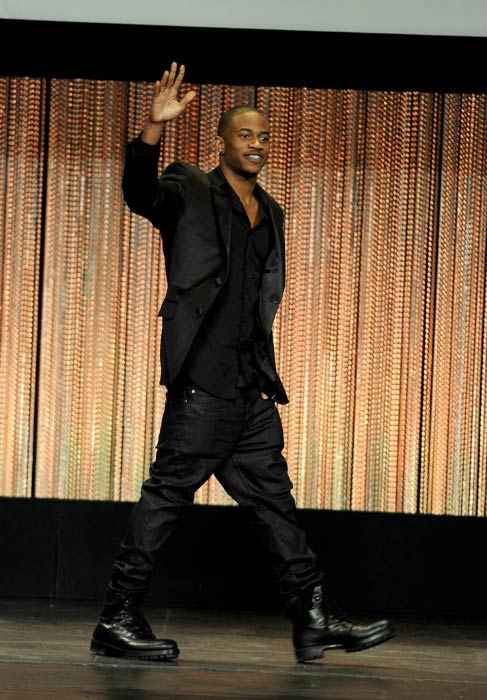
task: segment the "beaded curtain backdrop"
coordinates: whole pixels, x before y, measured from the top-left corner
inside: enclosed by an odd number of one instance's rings
[[[198,99],[181,119],[168,125],[160,167],[176,158],[199,164],[206,171],[215,166],[213,139],[221,111],[238,103],[254,104],[271,118],[273,153],[260,181],[282,205],[286,213],[287,287],[274,329],[277,361],[292,403],[280,408],[286,439],[286,453],[298,506],[307,508],[486,515],[487,304],[485,278],[487,214],[487,95],[198,85]],[[148,222],[130,213],[122,199],[121,182],[125,143],[140,131],[150,105],[151,84],[113,81],[1,78],[0,165],[4,184],[0,190],[0,495],[92,499],[135,500],[154,455],[165,391],[159,384],[159,305],[166,291],[159,235]],[[197,503],[232,503],[213,478],[197,493]]]

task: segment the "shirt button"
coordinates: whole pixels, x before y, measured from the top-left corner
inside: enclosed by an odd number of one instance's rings
[[[270,301],[275,304],[279,303],[279,299],[278,298],[273,296],[274,297],[270,297]]]
[[[217,277],[216,279],[215,277],[215,282],[217,286],[221,286],[223,283],[223,281],[221,277]]]
[[[198,307],[196,308],[196,312],[198,315],[202,315],[203,313],[203,309],[202,307]]]

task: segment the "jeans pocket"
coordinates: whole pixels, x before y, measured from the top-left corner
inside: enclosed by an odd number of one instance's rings
[[[228,405],[228,400],[217,397],[205,391],[197,386],[193,385],[189,387],[188,401],[196,405],[206,406],[217,409],[217,408],[221,407],[223,408]]]

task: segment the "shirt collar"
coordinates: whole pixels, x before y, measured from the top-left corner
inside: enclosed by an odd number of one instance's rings
[[[217,185],[231,200],[233,206],[243,206],[239,197],[225,177],[219,165],[211,173]],[[266,209],[266,204],[262,189],[258,183],[256,183],[254,192],[261,206],[263,214]]]

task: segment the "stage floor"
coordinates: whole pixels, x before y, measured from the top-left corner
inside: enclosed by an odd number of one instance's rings
[[[254,699],[291,700],[318,698],[330,700],[487,700],[487,620],[420,619],[391,617],[397,636],[385,644],[359,653],[347,654],[340,650],[328,651],[324,659],[304,665],[295,664],[290,638],[290,625],[286,618],[277,614],[145,608],[156,635],[176,638],[182,654],[176,662],[134,662],[92,656],[89,652],[89,641],[99,613],[99,605],[83,602],[67,602],[51,605],[45,601],[19,600],[0,601],[0,700],[84,700],[91,698],[114,700]]]

